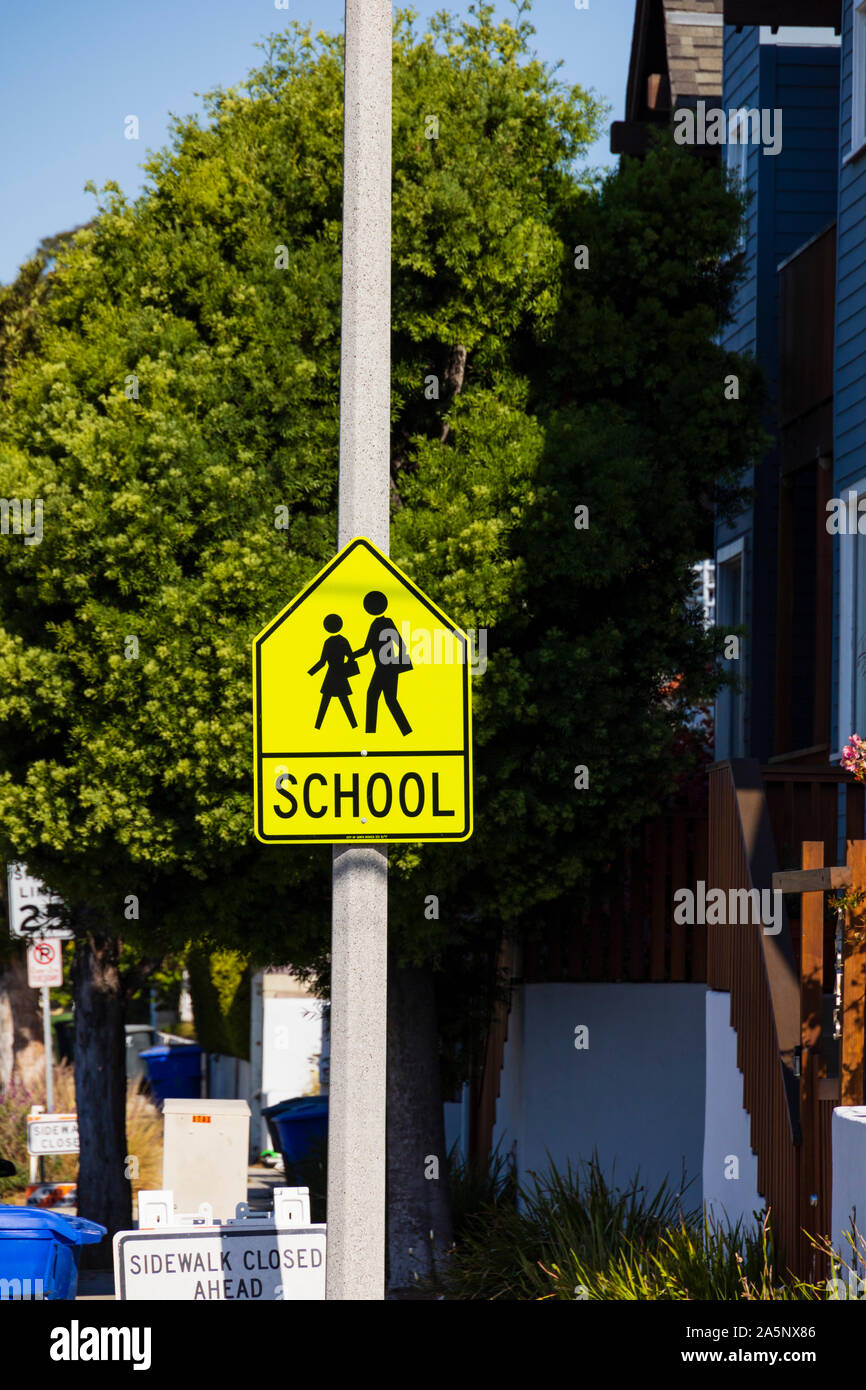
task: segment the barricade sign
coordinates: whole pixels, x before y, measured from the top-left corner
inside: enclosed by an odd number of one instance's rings
[[[128,1301],[304,1301],[325,1300],[326,1228],[323,1224],[279,1230],[273,1223],[248,1221],[236,1224],[160,1231],[117,1232],[113,1242],[115,1289],[116,1299]]]
[[[77,1154],[79,1150],[79,1134],[77,1122],[77,1113],[44,1113],[27,1115],[27,1147],[30,1155],[37,1156],[56,1154]]]

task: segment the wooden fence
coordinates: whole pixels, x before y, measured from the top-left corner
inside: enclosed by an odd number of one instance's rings
[[[683,981],[702,982],[706,979],[706,927],[674,922],[674,892],[707,877],[707,813],[678,810],[656,817],[641,828],[636,846],[619,851],[605,873],[596,876],[585,911],[546,925],[543,931],[526,939],[522,977],[527,984],[556,981],[641,982]]]
[[[827,927],[823,890],[801,894],[796,950],[786,905],[779,934],[766,934],[760,924],[709,926],[707,984],[730,993],[731,1022],[737,1033],[737,1063],[743,1074],[744,1104],[750,1116],[751,1145],[758,1162],[758,1190],[768,1207],[780,1257],[794,1273],[811,1280],[827,1277],[828,1269],[809,1238],[831,1234],[832,1170],[831,1124],[834,1105],[863,1103],[864,1005],[864,951],[850,928],[859,926],[860,911],[847,918],[840,1076],[830,1077],[822,1044],[823,998],[833,988],[826,953]],[[801,835],[795,867],[812,869],[836,863],[837,791],[842,775],[822,773],[811,782],[797,772],[764,770],[768,790],[757,762],[733,759],[710,769],[709,877],[714,887],[725,889],[770,889],[779,870],[775,843],[783,844],[787,869],[794,869],[793,836]],[[855,885],[866,884],[866,844],[859,836],[847,841],[847,859]],[[849,781],[845,786],[849,827],[862,834],[862,789]]]

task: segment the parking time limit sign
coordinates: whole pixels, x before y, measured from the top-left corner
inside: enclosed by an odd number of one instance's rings
[[[255,834],[265,844],[366,841],[461,841],[472,835],[471,707],[469,638],[369,540],[359,537],[350,542],[259,634],[253,642]]]

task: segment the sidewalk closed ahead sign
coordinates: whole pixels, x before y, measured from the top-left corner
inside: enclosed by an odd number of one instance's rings
[[[370,541],[356,537],[255,638],[253,651],[256,836],[265,843],[396,840],[451,841],[468,839],[472,832],[470,654],[467,636]]]

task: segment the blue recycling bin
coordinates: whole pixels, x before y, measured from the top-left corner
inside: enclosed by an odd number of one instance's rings
[[[98,1243],[106,1233],[106,1228],[94,1222],[40,1208],[0,1205],[0,1300],[73,1300],[76,1296],[81,1247],[85,1244]]]
[[[261,1110],[262,1116],[266,1123],[273,1150],[280,1150],[281,1142],[276,1123],[277,1115],[289,1111],[310,1098],[304,1097],[283,1100]]]
[[[323,1096],[297,1098],[268,1107],[263,1113],[273,1138],[274,1131],[288,1172],[289,1166],[304,1162],[317,1142],[326,1138],[328,1130],[328,1096]]]
[[[149,1082],[155,1098],[159,1104],[168,1098],[201,1098],[201,1048],[195,1044],[167,1044],[145,1049],[138,1055],[147,1065]]]

